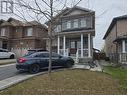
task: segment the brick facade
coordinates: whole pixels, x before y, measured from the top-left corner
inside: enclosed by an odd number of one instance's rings
[[[46,49],[46,42],[43,38],[47,37],[48,34],[47,29],[45,26],[35,21],[29,22],[24,22],[17,20],[13,18],[9,18],[7,21],[3,21],[0,25],[0,48],[5,48],[15,52],[15,54],[17,49],[17,51],[22,49],[23,50],[31,49],[40,48]],[[28,37],[27,31],[28,32],[27,28],[31,28],[32,30],[30,31],[32,31]],[[4,30],[5,32],[5,34],[1,34],[3,33]]]

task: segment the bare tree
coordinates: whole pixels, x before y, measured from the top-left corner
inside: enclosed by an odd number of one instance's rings
[[[82,0],[71,0],[73,1],[67,0],[15,0],[15,2],[13,2],[14,6],[14,10],[16,10],[12,13],[15,15],[26,21],[27,21],[27,18],[30,18],[35,20],[39,22],[43,21],[42,20],[44,21],[44,19],[48,21],[48,27],[49,25],[48,29],[49,49],[49,67],[48,71],[49,73],[51,72],[52,58],[52,42],[53,38],[52,33],[54,31],[53,26],[54,28],[53,24],[53,20],[54,22],[53,16],[59,13],[68,6],[74,7],[75,6],[79,4]],[[9,1],[11,0],[7,0]]]

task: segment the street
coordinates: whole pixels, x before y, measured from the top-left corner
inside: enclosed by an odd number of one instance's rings
[[[2,67],[0,67],[0,81],[7,78],[14,76],[20,73],[16,70],[15,65],[16,64],[8,66]]]

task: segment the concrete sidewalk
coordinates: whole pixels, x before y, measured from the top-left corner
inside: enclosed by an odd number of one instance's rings
[[[46,70],[45,72],[41,72],[36,74],[27,74],[29,73],[25,74],[21,74],[8,78],[1,81],[0,82],[0,90],[1,90],[5,89],[11,86],[26,80],[32,77],[39,75],[48,73]],[[90,66],[87,64],[81,64],[83,65],[79,64],[75,64],[72,69],[78,69],[76,68],[81,69],[85,69],[93,71],[102,71],[101,66],[100,67],[99,63],[97,63],[97,67],[93,68],[90,69]],[[58,71],[60,70],[54,70],[56,71],[51,71],[53,72]]]
[[[96,61],[97,68],[96,65],[94,68],[90,68],[90,67],[87,62],[87,64],[83,63],[85,64],[76,64],[72,67],[78,69],[85,69],[93,71],[98,71],[102,72],[103,70],[98,61]]]
[[[11,64],[12,63],[16,63],[16,59],[0,59],[0,65]]]
[[[48,72],[39,72],[41,73],[33,74],[20,74],[13,77],[8,78],[1,81],[0,82],[0,91],[9,87],[16,84],[26,80],[32,77],[43,74],[44,74]]]

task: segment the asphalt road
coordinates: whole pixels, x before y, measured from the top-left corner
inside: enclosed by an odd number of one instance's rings
[[[15,65],[11,65],[11,66],[0,67],[0,81],[7,78],[14,76],[20,73],[16,70]]]

